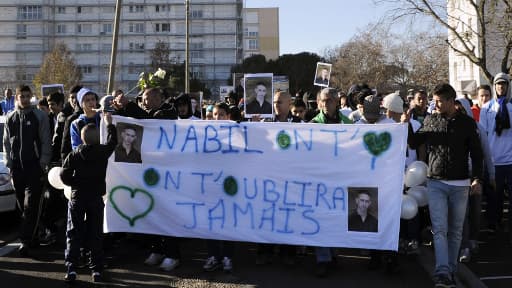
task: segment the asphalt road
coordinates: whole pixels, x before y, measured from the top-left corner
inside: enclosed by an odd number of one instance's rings
[[[110,250],[105,273],[105,282],[100,284],[92,284],[88,268],[79,270],[78,282],[72,287],[239,287],[390,287],[433,287],[431,276],[434,261],[431,247],[422,247],[420,256],[413,258],[401,255],[399,272],[391,275],[385,273],[383,268],[373,271],[368,270],[369,257],[354,249],[338,249],[337,264],[328,278],[321,279],[314,277],[315,259],[310,248],[303,257],[297,257],[297,264],[291,267],[284,265],[276,253],[272,263],[264,266],[255,265],[255,243],[237,243],[234,261],[234,271],[230,274],[220,272],[204,272],[201,267],[207,257],[205,241],[198,239],[188,239],[181,244],[183,260],[179,268],[170,272],[159,271],[157,267],[149,267],[142,264],[148,253],[147,243],[140,237],[133,236],[123,239],[118,246]],[[63,280],[65,270],[63,258],[64,251],[63,234],[60,242],[54,245],[41,247],[31,253],[31,258],[22,258],[17,255],[16,232],[18,221],[9,215],[0,215],[0,287],[12,288],[51,287],[68,287]],[[512,287],[512,249],[506,240],[505,233],[499,233],[493,237],[488,237],[483,231],[479,254],[474,256],[472,262],[466,265],[460,265],[459,278],[459,287],[488,287],[493,288]]]

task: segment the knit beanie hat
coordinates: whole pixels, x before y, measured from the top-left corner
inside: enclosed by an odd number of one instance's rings
[[[372,95],[365,97],[363,105],[363,117],[370,122],[377,121],[380,117],[381,116],[380,111],[380,98],[373,95]]]

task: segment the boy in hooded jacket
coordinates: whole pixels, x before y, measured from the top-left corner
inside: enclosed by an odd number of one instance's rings
[[[104,120],[107,125],[107,144],[100,144],[99,137],[99,128],[93,123],[87,124],[81,131],[82,144],[68,155],[63,164],[61,175],[62,182],[71,187],[71,196],[68,204],[67,245],[65,253],[65,263],[67,267],[66,282],[72,282],[76,280],[76,267],[80,253],[80,249],[84,244],[91,249],[91,265],[93,282],[101,282],[102,262],[102,228],[104,203],[102,197],[106,192],[106,185],[105,181],[108,159],[115,149],[117,142],[116,128],[112,123],[112,117],[110,113],[104,113]]]

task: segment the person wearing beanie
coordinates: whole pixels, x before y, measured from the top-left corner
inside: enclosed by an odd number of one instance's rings
[[[70,127],[71,143],[72,150],[74,150],[82,143],[81,134],[81,129],[87,125],[87,124],[92,123],[97,127],[99,127],[101,119],[100,113],[97,110],[98,102],[98,98],[97,94],[87,88],[83,88],[78,91],[77,96],[77,105],[83,109],[83,114],[80,114],[79,117],[72,122]]]
[[[384,97],[382,105],[386,110],[386,114],[387,118],[394,120],[396,122],[400,122],[401,116],[402,115],[404,111],[403,106],[404,108],[404,103],[403,99],[399,96],[398,92],[397,92],[386,95],[385,97]]]
[[[493,161],[495,166],[496,182],[496,190],[488,196],[488,211],[490,218],[489,228],[495,230],[501,222],[503,214],[503,202],[505,186],[508,185],[509,204],[512,199],[512,167],[512,112],[510,76],[505,73],[498,73],[495,77],[493,83],[493,99],[483,105],[480,114],[480,121],[487,136],[489,144],[491,148]],[[509,219],[508,223],[509,227],[509,241],[512,245],[512,213],[509,213]],[[509,206],[509,212],[512,207]]]
[[[394,123],[393,119],[389,119],[384,115],[380,112],[381,101],[380,97],[373,95],[364,97],[362,117],[356,124],[371,124]]]

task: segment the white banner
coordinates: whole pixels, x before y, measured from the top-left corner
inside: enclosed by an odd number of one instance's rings
[[[110,160],[107,172],[107,198],[104,227],[106,232],[130,232],[253,242],[278,243],[331,247],[346,247],[397,250],[407,133],[407,126],[399,124],[365,125],[339,125],[247,122],[238,124],[230,121],[140,120],[115,116],[120,145]],[[132,135],[130,154],[121,149],[125,132]],[[142,151],[138,159],[136,151]]]

